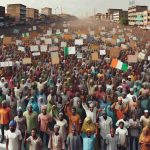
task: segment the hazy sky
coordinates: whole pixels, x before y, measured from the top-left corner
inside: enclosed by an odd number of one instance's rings
[[[94,7],[96,13],[99,12],[106,12],[108,8],[121,8],[127,10],[127,9],[129,5],[129,0],[0,0],[0,5],[5,6],[7,6],[7,4],[19,3],[24,4],[28,7],[32,7],[35,8],[40,9],[43,7],[52,7],[53,9],[53,13],[55,13],[55,10],[58,6],[58,8],[56,11],[58,13],[62,12],[61,11],[61,6],[64,13],[68,13],[76,15],[81,17],[85,17],[87,15],[93,15],[94,13]],[[137,5],[148,5],[150,10],[150,0],[135,0]]]

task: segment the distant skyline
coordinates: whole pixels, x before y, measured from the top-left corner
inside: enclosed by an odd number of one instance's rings
[[[53,13],[61,13],[61,7],[63,13],[66,13],[78,16],[79,17],[84,17],[92,15],[94,15],[94,11],[96,13],[103,13],[107,11],[107,9],[112,8],[118,8],[122,9],[127,10],[129,6],[129,1],[131,0],[23,0],[0,0],[0,5],[6,7],[8,3],[9,4],[13,4],[17,3],[26,5],[28,7],[39,9],[41,13],[41,8],[45,7],[49,7],[53,9]],[[135,0],[135,4],[138,5],[145,5],[149,7],[150,10],[150,0]]]

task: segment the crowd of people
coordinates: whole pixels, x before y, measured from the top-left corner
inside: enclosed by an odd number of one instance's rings
[[[21,52],[17,50],[17,45],[13,43],[8,45],[3,45],[1,39],[0,56],[0,61],[12,60],[18,63],[11,67],[0,67],[0,126],[2,135],[0,141],[2,144],[6,140],[6,150],[20,150],[24,149],[37,150],[122,150],[150,150],[150,74],[148,57],[150,50],[150,43],[149,35],[140,29],[139,34],[129,27],[120,26],[112,24],[106,25],[97,23],[97,26],[90,24],[85,25],[80,23],[78,24],[73,23],[68,26],[69,34],[74,34],[76,38],[80,38],[76,31],[81,33],[83,29],[88,31],[89,27],[96,32],[97,27],[105,26],[105,34],[109,33],[109,37],[111,36],[110,32],[112,28],[119,30],[123,30],[122,34],[125,36],[127,31],[131,31],[131,36],[136,36],[138,40],[136,49],[129,47],[126,50],[122,49],[118,59],[127,63],[127,56],[143,49],[147,52],[144,60],[137,61],[137,63],[132,63],[126,72],[110,67],[111,59],[108,52],[105,56],[100,56],[98,61],[91,61],[91,52],[96,50],[89,50],[91,44],[100,45],[99,49],[108,49],[114,46],[101,40],[103,36],[89,35],[91,40],[84,39],[83,45],[75,46],[77,51],[82,53],[82,58],[78,59],[76,55],[69,55],[65,56],[63,49],[60,45],[61,41],[67,42],[67,46],[74,46],[74,39],[67,40],[57,35],[59,42],[54,44],[59,47],[59,54],[60,64],[52,64],[49,52],[41,53],[40,56],[34,57],[30,51],[30,45],[33,45],[38,37],[21,43],[25,48],[25,52]],[[25,57],[32,57],[32,63],[27,65],[22,64],[21,60]],[[124,44],[130,42],[130,37],[125,39]],[[58,28],[63,32],[63,23]],[[53,33],[58,27],[54,26]],[[50,38],[56,37],[56,35],[51,35]],[[40,33],[41,37],[46,33]],[[19,35],[18,39],[22,39]],[[130,29],[125,31],[126,28]],[[137,36],[140,35],[141,39]]]

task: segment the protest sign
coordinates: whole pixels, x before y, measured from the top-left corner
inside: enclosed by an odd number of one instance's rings
[[[93,52],[95,53],[91,53],[92,59],[94,61],[95,61],[99,60],[98,56],[98,52]]]
[[[128,60],[128,63],[137,63],[138,59],[138,56],[136,55],[129,55],[127,56]]]
[[[30,51],[33,52],[39,51],[39,46],[37,45],[31,45],[30,47]]]
[[[31,58],[23,58],[22,63],[25,65],[33,63],[31,62]]]
[[[3,39],[3,43],[4,45],[8,45],[12,43],[12,37],[4,37]]]
[[[47,52],[48,46],[46,45],[40,45],[40,48],[41,52]]]
[[[75,39],[75,45],[83,45],[83,39]]]
[[[51,46],[52,42],[52,39],[50,38],[46,38],[45,40],[45,44],[48,44],[46,45],[50,44]]]
[[[68,33],[68,29],[64,29],[64,33]]]
[[[18,46],[18,51],[25,52],[25,47],[21,46]]]
[[[51,52],[51,58],[52,64],[59,64],[60,61],[59,58],[58,52]]]
[[[66,47],[67,45],[67,43],[65,42],[61,42],[61,47]]]
[[[58,46],[50,46],[49,51],[58,51],[58,49],[59,51]]]
[[[78,59],[82,59],[82,53],[77,52],[77,57]]]
[[[33,26],[33,30],[35,31],[37,29],[36,26]]]
[[[106,50],[100,50],[100,54],[101,56],[106,55]]]
[[[113,58],[118,58],[120,54],[120,48],[111,48],[110,51],[110,57]]]
[[[35,52],[31,54],[33,55],[31,56],[40,56],[40,52]]]
[[[22,41],[20,40],[16,40],[16,44],[17,46],[22,44]]]

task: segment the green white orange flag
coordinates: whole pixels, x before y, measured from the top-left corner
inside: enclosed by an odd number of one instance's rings
[[[115,68],[121,70],[125,72],[128,70],[128,64],[126,63],[124,63],[117,59],[113,59],[110,66],[113,68]]]

